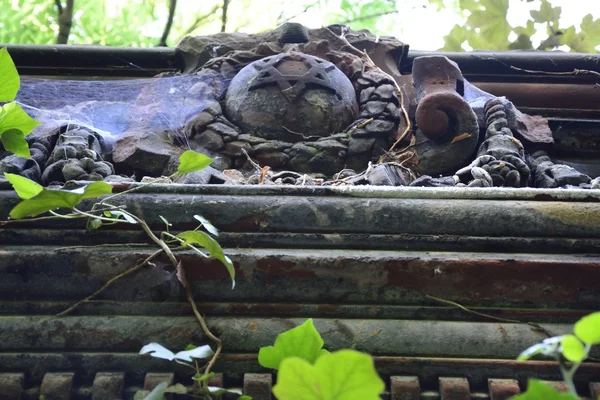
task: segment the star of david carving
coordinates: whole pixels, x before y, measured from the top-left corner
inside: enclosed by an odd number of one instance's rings
[[[329,90],[339,99],[343,98],[337,91],[328,73],[336,68],[335,65],[323,60],[305,57],[299,54],[284,54],[274,57],[268,58],[254,64],[255,68],[260,71],[259,75],[252,80],[249,90],[254,90],[271,85],[277,85],[286,99],[291,103],[295,102],[310,88],[321,88]],[[278,68],[284,61],[301,61],[307,68],[307,72],[303,74],[292,74],[294,75],[283,74]]]

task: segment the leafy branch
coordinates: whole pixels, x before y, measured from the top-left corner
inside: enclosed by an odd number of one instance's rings
[[[85,219],[87,229],[92,230],[98,229],[105,225],[124,223],[138,225],[159,248],[144,260],[133,267],[107,281],[99,290],[60,313],[57,316],[65,316],[84,303],[90,301],[102,293],[118,280],[139,270],[147,265],[151,265],[151,261],[160,255],[166,255],[179,281],[185,290],[187,299],[206,337],[216,344],[216,349],[204,370],[204,374],[209,374],[222,349],[222,342],[210,330],[195,304],[191,288],[186,278],[182,261],[177,259],[174,252],[183,249],[190,249],[202,257],[218,259],[226,266],[232,280],[232,289],[235,285],[235,272],[232,261],[224,254],[220,244],[208,234],[218,236],[218,230],[207,220],[200,216],[194,216],[199,223],[196,229],[175,234],[169,231],[170,223],[161,217],[166,225],[166,230],[157,235],[152,230],[145,220],[126,210],[124,205],[113,204],[120,196],[138,190],[146,185],[137,186],[117,194],[112,193],[112,186],[104,182],[94,182],[71,190],[45,188],[35,182],[16,174],[4,173],[21,200],[9,213],[11,220],[0,222],[4,224],[19,220],[28,221],[27,217],[34,217],[46,213],[52,214],[41,218],[52,219]],[[178,170],[172,177],[200,170],[206,168],[213,160],[205,155],[189,150],[180,155]],[[82,210],[77,207],[83,200],[96,198],[112,194],[112,195],[95,202],[90,210]],[[58,209],[69,209],[68,213],[64,214],[57,212]],[[209,254],[202,253],[201,248],[206,250]],[[204,228],[208,233],[202,232]]]

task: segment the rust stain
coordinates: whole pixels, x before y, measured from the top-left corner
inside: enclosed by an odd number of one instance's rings
[[[600,214],[598,205],[589,203],[582,204],[578,203],[563,202],[545,203],[542,202],[535,204],[531,207],[533,212],[538,212],[550,222],[556,222],[567,225],[571,225],[594,228],[600,227]]]
[[[256,322],[253,321],[248,324],[248,328],[253,331],[256,331],[258,328],[258,326]]]
[[[182,257],[185,273],[188,281],[217,281],[229,279],[229,274],[226,268],[220,261],[213,259],[202,259],[196,256],[189,256],[187,255]],[[234,268],[236,272],[236,281],[240,281],[245,277],[241,270],[238,262],[234,261]]]
[[[266,258],[257,260],[256,265],[256,269],[258,270],[263,281],[267,283],[272,283],[276,278],[289,277],[290,279],[307,280],[313,280],[317,278],[315,271],[312,269],[304,267],[295,262],[274,258]]]
[[[555,302],[577,302],[582,291],[598,291],[597,285],[592,284],[600,279],[600,263],[587,261],[566,263],[559,261],[546,261],[503,259],[481,259],[473,257],[450,260],[444,259],[414,260],[409,262],[389,261],[382,267],[387,270],[387,286],[406,289],[422,294],[434,294],[445,299],[460,298],[475,301],[490,299],[507,298],[514,302],[528,302],[537,303],[540,298]],[[437,268],[442,271],[444,279],[435,276],[433,272]]]

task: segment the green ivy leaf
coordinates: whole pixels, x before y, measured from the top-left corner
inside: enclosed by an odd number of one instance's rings
[[[283,360],[278,375],[277,383],[273,388],[273,393],[281,400],[380,400],[380,395],[386,386],[377,373],[371,356],[354,350],[342,350],[324,355],[318,359],[314,365],[301,358],[293,357]]]
[[[196,152],[192,150],[188,150],[181,154],[179,159],[180,163],[178,167],[177,174],[184,174],[193,172],[201,170],[209,166],[214,160],[211,158],[201,153]]]
[[[324,342],[319,333],[314,326],[312,319],[309,319],[301,325],[291,329],[278,335],[275,341],[274,346],[262,347],[259,352],[258,359],[260,365],[266,368],[279,369],[281,363],[285,358],[292,357],[298,357],[310,363],[314,363],[318,358],[328,351],[322,349]]]
[[[466,23],[473,28],[479,28],[481,33],[477,34],[474,30],[469,37],[469,44],[474,48],[485,48],[492,50],[505,49],[508,45],[508,37],[513,28],[508,23],[506,18],[508,9],[508,0],[480,0],[480,5],[486,9],[473,10]]]
[[[104,182],[95,182],[78,189],[72,190],[44,189],[35,196],[21,202],[11,210],[10,217],[14,219],[21,219],[27,217],[33,217],[48,211],[63,208],[71,209],[82,200],[112,193],[112,186]]]
[[[18,156],[25,158],[30,158],[31,156],[29,149],[29,145],[25,139],[25,135],[20,130],[16,129],[9,129],[0,133],[0,140],[5,150],[6,150]]]
[[[563,356],[568,360],[572,362],[579,363],[583,361],[587,355],[583,343],[574,335],[569,334],[562,337],[561,346]]]
[[[194,218],[199,221],[204,228],[210,233],[215,236],[219,236],[219,232],[217,228],[207,219],[200,215],[194,215]]]
[[[35,196],[45,189],[42,186],[35,182],[19,175],[5,172],[4,174],[7,179],[12,185],[17,194],[21,199],[26,200],[31,198]]]
[[[201,375],[197,374],[192,377],[193,380],[200,382],[205,381],[209,379],[215,375],[215,373],[213,372],[211,372],[208,374]]]
[[[164,400],[165,398],[164,394],[168,386],[167,382],[160,382],[151,392],[143,391],[139,391],[134,395],[134,400]]]
[[[0,132],[3,132],[14,129],[21,131],[26,136],[37,126],[41,123],[31,118],[20,106],[12,102],[11,103],[4,104],[0,110]]]
[[[527,390],[525,393],[512,397],[511,396],[511,400],[578,400],[578,398],[569,393],[559,392],[552,387],[544,383],[534,379],[530,379],[527,386]]]
[[[220,261],[224,264],[228,271],[232,280],[232,290],[235,286],[235,270],[232,262],[229,257],[225,256],[221,247],[217,241],[216,241],[206,233],[199,231],[186,231],[177,235],[177,237],[184,240],[182,244],[183,246],[194,245],[199,245],[209,251],[210,256]]]
[[[7,47],[0,48],[0,102],[6,102],[13,101],[15,98],[20,86],[20,77],[13,61],[8,52]]]
[[[174,385],[173,385],[166,388],[164,392],[165,393],[183,394],[187,394],[188,393],[188,389],[183,385],[179,383]]]
[[[574,329],[574,334],[583,342],[588,345],[595,345],[600,344],[600,312],[596,312],[582,318],[575,324]]]

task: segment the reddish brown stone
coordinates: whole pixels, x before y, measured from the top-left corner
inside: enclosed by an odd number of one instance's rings
[[[243,393],[251,397],[255,400],[271,400],[272,380],[272,376],[269,374],[265,374],[246,373],[244,376]]]
[[[393,376],[390,378],[391,396],[391,400],[420,400],[420,387],[419,378],[415,376]]]

